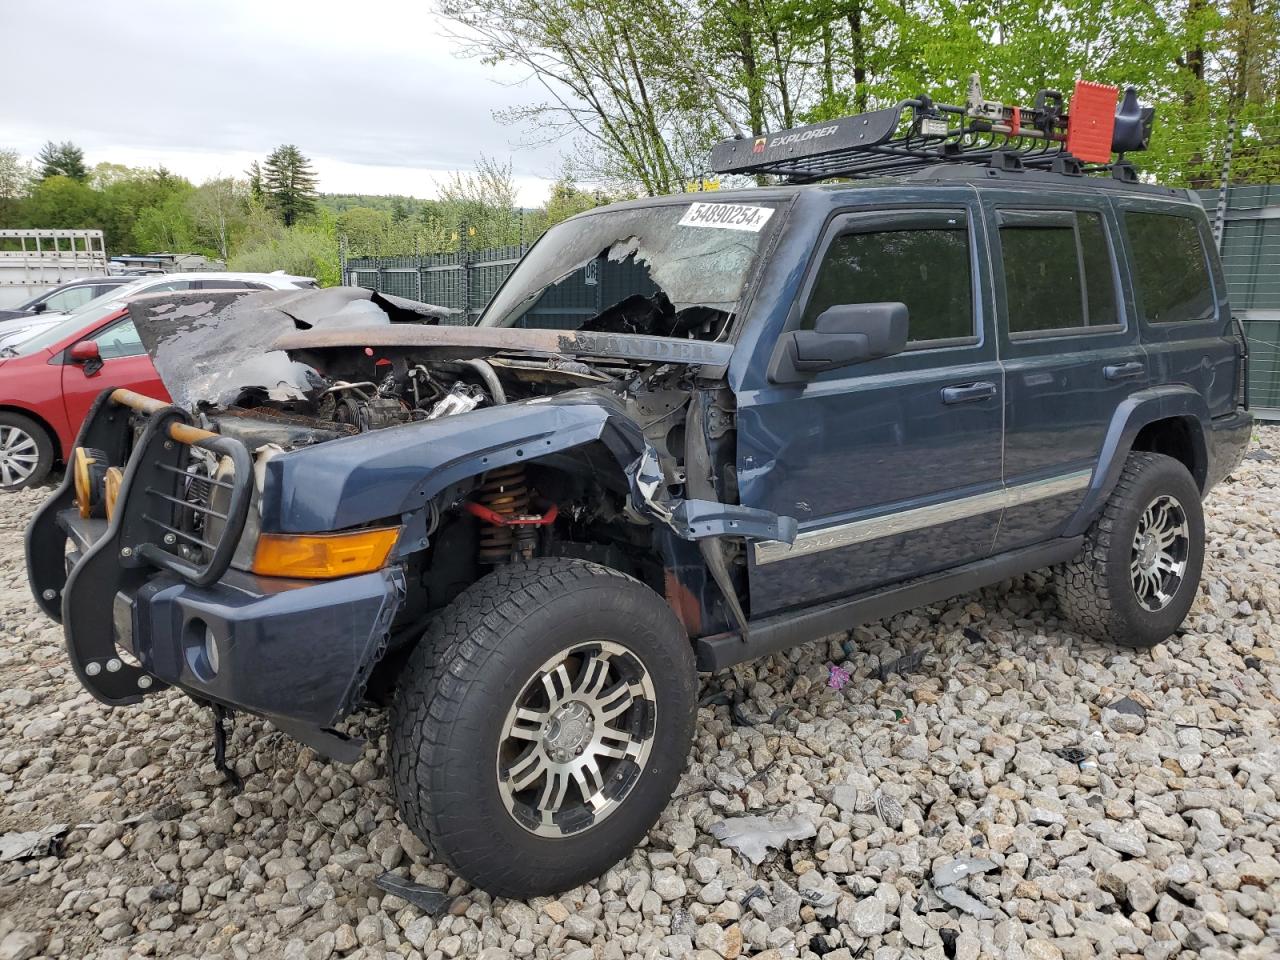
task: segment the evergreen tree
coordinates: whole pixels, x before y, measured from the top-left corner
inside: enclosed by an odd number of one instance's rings
[[[90,172],[85,163],[83,151],[71,141],[66,141],[56,144],[51,141],[47,141],[36,158],[40,168],[39,178],[43,180],[55,176],[64,176],[80,182],[86,182],[89,178]]]
[[[262,190],[269,204],[278,214],[286,226],[292,226],[315,208],[316,178],[308,159],[291,143],[279,147],[269,155],[263,166],[262,175]]]
[[[257,202],[263,200],[263,176],[261,166],[258,161],[254,160],[246,173],[248,180],[250,197]]]

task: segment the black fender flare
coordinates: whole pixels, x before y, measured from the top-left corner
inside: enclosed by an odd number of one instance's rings
[[[1107,430],[1099,457],[1083,501],[1062,532],[1063,537],[1076,536],[1086,531],[1117,483],[1125,461],[1139,432],[1147,425],[1160,420],[1179,419],[1187,424],[1195,451],[1197,468],[1193,473],[1194,479],[1202,494],[1205,489],[1208,458],[1207,434],[1211,417],[1203,396],[1187,384],[1167,384],[1134,392],[1117,406]]]

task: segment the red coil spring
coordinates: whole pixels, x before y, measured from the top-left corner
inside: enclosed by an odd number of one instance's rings
[[[479,504],[501,517],[529,516],[531,506],[524,465],[512,464],[486,472],[475,499]],[[537,535],[536,526],[503,526],[484,524],[480,527],[478,557],[480,563],[493,564],[504,563],[516,559],[532,559]]]

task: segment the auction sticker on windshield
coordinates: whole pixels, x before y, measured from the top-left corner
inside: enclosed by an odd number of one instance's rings
[[[683,226],[704,227],[741,230],[752,232],[760,231],[775,211],[770,207],[718,202],[694,202],[678,223]]]

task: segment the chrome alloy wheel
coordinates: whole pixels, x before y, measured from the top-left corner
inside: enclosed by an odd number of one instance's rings
[[[1149,611],[1160,611],[1171,602],[1182,582],[1190,553],[1190,536],[1186,513],[1176,499],[1167,495],[1159,495],[1149,504],[1139,519],[1134,536],[1130,568],[1133,587],[1139,603]]]
[[[0,425],[0,487],[9,487],[24,483],[35,471],[39,461],[39,452],[35,438],[25,431],[15,426]]]
[[[653,681],[640,659],[622,646],[606,641],[592,641],[575,646],[547,660],[525,685],[506,716],[500,736],[497,764],[498,789],[509,813],[525,829],[539,836],[560,837],[587,830],[617,810],[649,762],[656,720],[656,699]]]

